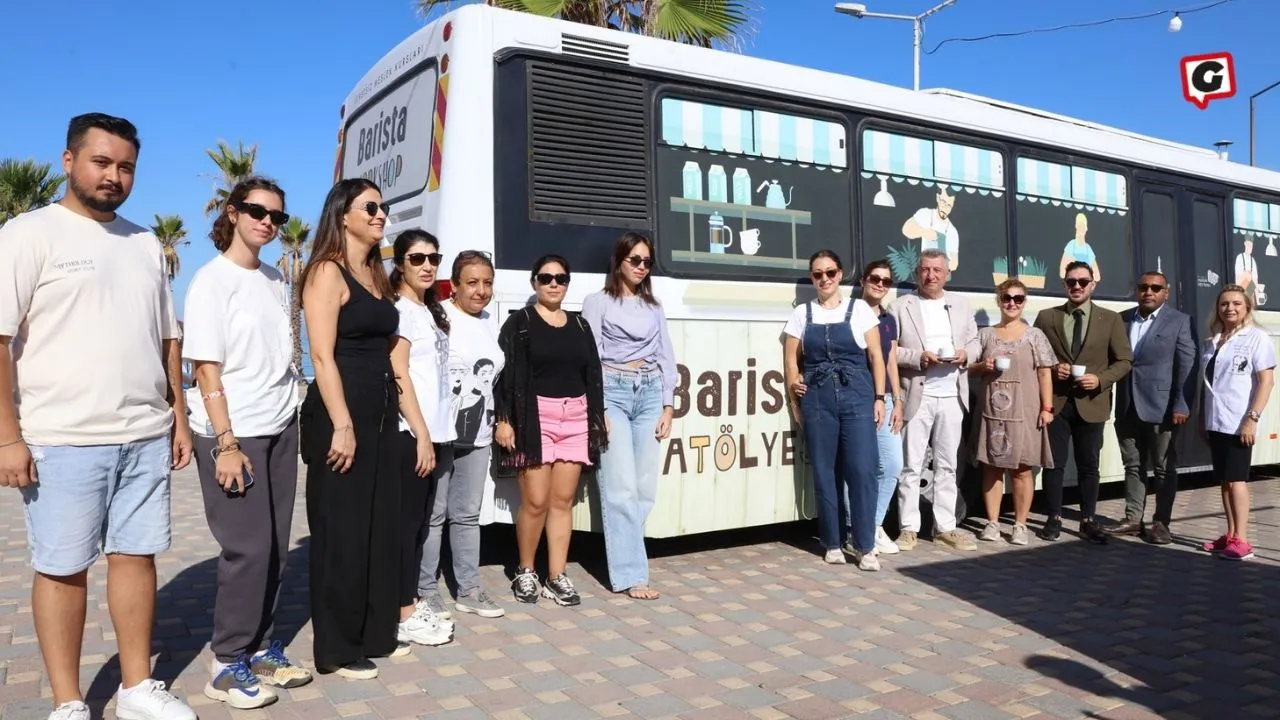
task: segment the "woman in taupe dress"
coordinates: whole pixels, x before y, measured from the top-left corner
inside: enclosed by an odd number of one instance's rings
[[[1021,319],[1028,291],[1018,278],[1009,278],[995,288],[1001,315],[999,323],[978,331],[983,353],[969,371],[980,381],[978,412],[974,414],[977,440],[975,458],[981,465],[987,524],[978,537],[985,541],[998,541],[1001,537],[998,518],[1004,490],[1004,474],[1012,474],[1015,522],[1011,535],[1012,544],[1025,545],[1030,537],[1026,523],[1034,491],[1033,468],[1052,468],[1053,460],[1047,430],[1053,419],[1051,368],[1057,364],[1057,359],[1045,335]]]

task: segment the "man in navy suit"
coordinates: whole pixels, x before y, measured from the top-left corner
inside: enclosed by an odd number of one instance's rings
[[[1171,543],[1169,528],[1178,483],[1175,450],[1175,435],[1189,418],[1194,396],[1195,367],[1197,363],[1197,338],[1189,316],[1166,304],[1169,296],[1168,280],[1161,272],[1146,272],[1136,284],[1137,307],[1120,313],[1133,350],[1132,370],[1117,386],[1114,427],[1119,441],[1126,482],[1126,515],[1122,523],[1107,529],[1114,534],[1140,534],[1152,544]],[[1143,522],[1148,491],[1147,468],[1153,469],[1157,502],[1151,525],[1146,527]]]

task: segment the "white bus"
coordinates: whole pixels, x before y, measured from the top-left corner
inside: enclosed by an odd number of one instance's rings
[[[855,278],[869,260],[888,257],[898,278],[908,279],[921,245],[905,226],[929,222],[940,202],[949,206],[950,225],[938,233],[955,264],[949,289],[969,293],[982,326],[997,316],[992,287],[1008,275],[1018,275],[1033,289],[1027,317],[1063,299],[1061,269],[1070,258],[1089,259],[1100,271],[1096,299],[1115,310],[1130,306],[1134,279],[1145,269],[1159,269],[1171,278],[1172,302],[1193,315],[1202,334],[1218,289],[1250,270],[1264,322],[1275,321],[1264,289],[1280,272],[1280,174],[1223,160],[1216,153],[952,91],[915,92],[841,75],[477,5],[463,6],[413,33],[361,78],[343,105],[336,174],[372,178],[392,206],[387,242],[402,230],[420,226],[441,238],[446,276],[454,253],[468,248],[489,251],[498,269],[492,311],[496,322],[528,301],[530,264],[547,251],[568,257],[575,273],[566,305],[576,309],[587,294],[600,288],[612,244],[626,229],[648,234],[657,244],[654,290],[665,306],[680,368],[672,437],[661,443],[660,495],[646,532],[655,538],[812,518],[812,491],[796,430],[784,406],[780,330],[793,305],[810,297],[806,259],[820,247],[837,250]],[[482,522],[510,522],[518,498],[513,479],[497,478],[486,492]],[[1265,413],[1254,463],[1280,462],[1276,402]],[[1192,431],[1182,433],[1182,467],[1206,467],[1207,450]],[[593,482],[586,480],[574,527],[597,530]],[[1124,475],[1111,429],[1101,457],[1104,482]]]

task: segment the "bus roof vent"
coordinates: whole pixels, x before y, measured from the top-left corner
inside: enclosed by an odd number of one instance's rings
[[[562,33],[562,44],[561,49],[564,54],[614,62],[629,63],[629,48],[626,44],[594,39]]]
[[[645,227],[649,221],[647,119],[644,81],[602,70],[535,62],[529,64],[529,103],[533,213],[546,220],[620,227]]]

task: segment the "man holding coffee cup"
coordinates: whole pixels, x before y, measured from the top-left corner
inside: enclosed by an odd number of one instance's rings
[[[1069,300],[1062,305],[1045,309],[1038,314],[1034,325],[1046,335],[1059,361],[1054,370],[1053,405],[1054,420],[1048,429],[1055,467],[1043,470],[1043,484],[1049,507],[1048,518],[1038,536],[1051,542],[1060,538],[1064,472],[1068,447],[1072,446],[1077,472],[1081,511],[1080,534],[1092,542],[1103,543],[1108,538],[1094,518],[1099,488],[1099,457],[1103,441],[1103,429],[1111,413],[1112,387],[1131,371],[1132,352],[1124,323],[1117,313],[1092,303],[1091,297],[1095,284],[1092,268],[1087,262],[1075,261],[1067,265],[1063,283]]]

